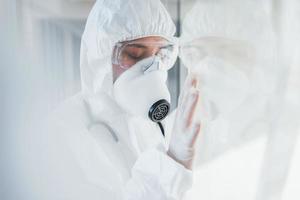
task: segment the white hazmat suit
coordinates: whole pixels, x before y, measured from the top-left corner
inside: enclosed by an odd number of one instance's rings
[[[166,38],[172,38],[175,32],[175,26],[166,10],[158,0],[116,0],[112,1],[104,0],[98,0],[90,13],[82,39],[81,52],[81,66],[82,92],[67,101],[51,116],[47,135],[40,141],[44,151],[41,155],[46,155],[45,167],[46,171],[40,170],[49,175],[49,180],[45,183],[45,187],[39,185],[41,193],[40,199],[103,199],[107,200],[114,199],[136,199],[141,200],[182,199],[192,182],[192,172],[166,154],[170,137],[170,126],[167,118],[164,123],[166,129],[164,138],[158,125],[152,121],[130,115],[120,109],[113,96],[113,87],[111,58],[114,46],[117,42],[130,40],[150,36],[160,36]]]

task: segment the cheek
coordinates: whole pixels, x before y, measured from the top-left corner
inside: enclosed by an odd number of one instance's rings
[[[127,70],[120,67],[117,65],[112,65],[113,77],[113,82],[117,81],[116,80],[122,73],[126,71]]]

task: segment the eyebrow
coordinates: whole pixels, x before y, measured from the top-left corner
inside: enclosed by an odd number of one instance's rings
[[[145,49],[149,47],[147,45],[139,44],[128,44],[128,46],[132,47],[141,48]],[[160,49],[165,48],[172,46],[171,44],[166,44],[168,45],[161,46],[159,47]]]
[[[143,49],[148,48],[147,46],[140,44],[128,44],[128,46],[132,47],[141,48],[145,48]]]

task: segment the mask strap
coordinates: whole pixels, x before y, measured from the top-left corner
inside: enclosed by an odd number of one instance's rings
[[[161,122],[157,122],[157,123],[159,126],[163,136],[165,137],[165,133],[164,128]]]

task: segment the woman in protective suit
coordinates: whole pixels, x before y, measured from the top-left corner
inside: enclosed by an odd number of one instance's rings
[[[200,129],[200,123],[192,118],[200,95],[196,89],[197,79],[188,80],[185,85],[185,91],[181,96],[177,113],[168,114],[170,105],[170,95],[166,85],[167,71],[174,65],[178,51],[177,39],[173,36],[175,32],[175,26],[166,10],[159,0],[98,0],[94,6],[88,18],[81,45],[81,68],[82,90],[79,94],[68,100],[55,111],[51,118],[48,126],[49,136],[43,144],[50,146],[45,151],[47,156],[45,164],[50,169],[48,182],[52,187],[44,188],[43,199],[101,199],[105,200],[118,199],[152,200],[157,199],[182,199],[192,183],[192,164],[194,156],[194,145]],[[52,196],[47,196],[46,189]]]

